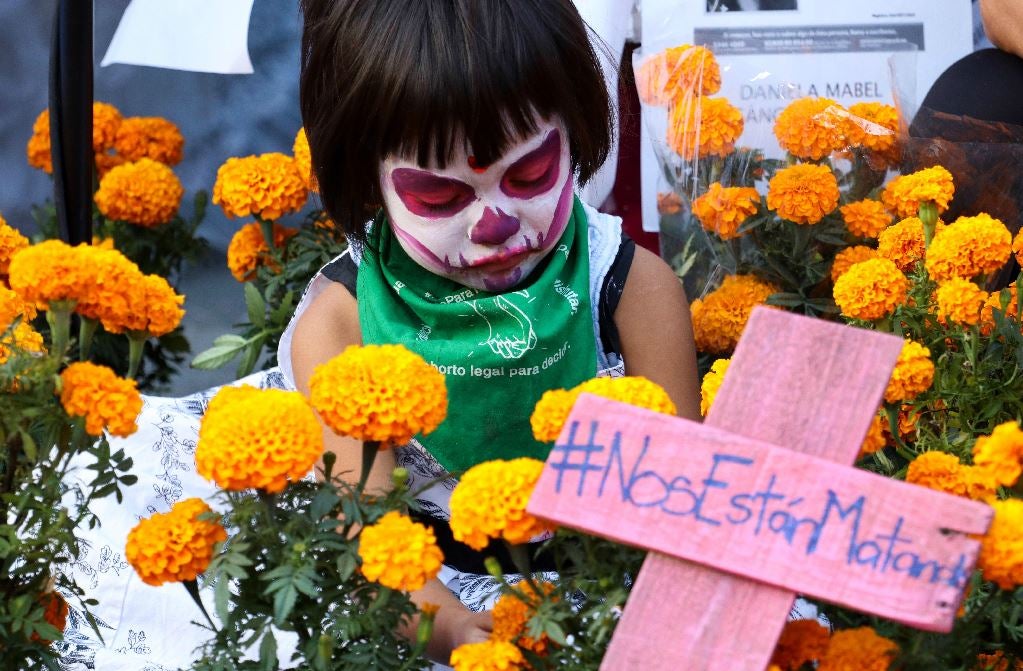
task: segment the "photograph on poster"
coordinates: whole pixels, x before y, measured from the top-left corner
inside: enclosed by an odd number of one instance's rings
[[[722,12],[753,11],[790,10],[798,10],[798,0],[707,0],[706,5],[706,9],[707,13]]]

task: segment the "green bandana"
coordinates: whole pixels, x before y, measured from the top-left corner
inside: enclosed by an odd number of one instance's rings
[[[551,446],[534,440],[528,420],[537,401],[546,390],[572,387],[596,374],[596,348],[589,295],[589,268],[586,213],[576,198],[571,218],[558,245],[529,277],[515,289],[496,294],[470,288],[427,271],[412,260],[395,239],[383,214],[374,221],[358,272],[357,291],[362,340],[367,344],[395,343],[406,346],[445,374],[449,400],[448,417],[433,433],[417,438],[447,471],[461,471],[484,461],[526,456],[545,460]]]

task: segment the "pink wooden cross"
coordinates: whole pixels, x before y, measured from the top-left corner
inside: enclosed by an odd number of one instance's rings
[[[700,424],[585,395],[576,405],[545,466],[527,510],[552,521],[653,550],[645,562],[600,669],[611,671],[749,671],[766,667],[797,592],[930,630],[949,630],[980,545],[967,535],[985,532],[992,516],[990,507],[851,468],[903,343],[899,338],[768,309],[756,309],[753,314],[705,423]]]

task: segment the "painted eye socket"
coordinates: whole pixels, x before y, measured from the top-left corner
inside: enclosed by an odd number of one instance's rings
[[[505,182],[510,186],[517,189],[531,189],[549,181],[550,174],[557,166],[555,161],[539,161],[534,164],[515,168],[509,171],[504,178]]]
[[[559,131],[553,130],[545,139],[540,147],[520,159],[508,168],[501,180],[501,189],[507,196],[523,199],[536,197],[552,189],[558,181],[561,161],[561,141]]]
[[[471,187],[459,181],[434,175],[421,171],[409,169],[397,169],[391,174],[396,194],[410,212],[420,216],[431,217],[449,216],[459,211],[475,200],[475,192]]]

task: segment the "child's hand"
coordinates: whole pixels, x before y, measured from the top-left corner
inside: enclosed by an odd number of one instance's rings
[[[488,611],[479,613],[466,610],[460,614],[460,621],[454,624],[452,635],[452,650],[464,644],[485,642],[489,637],[493,627],[492,614]]]

